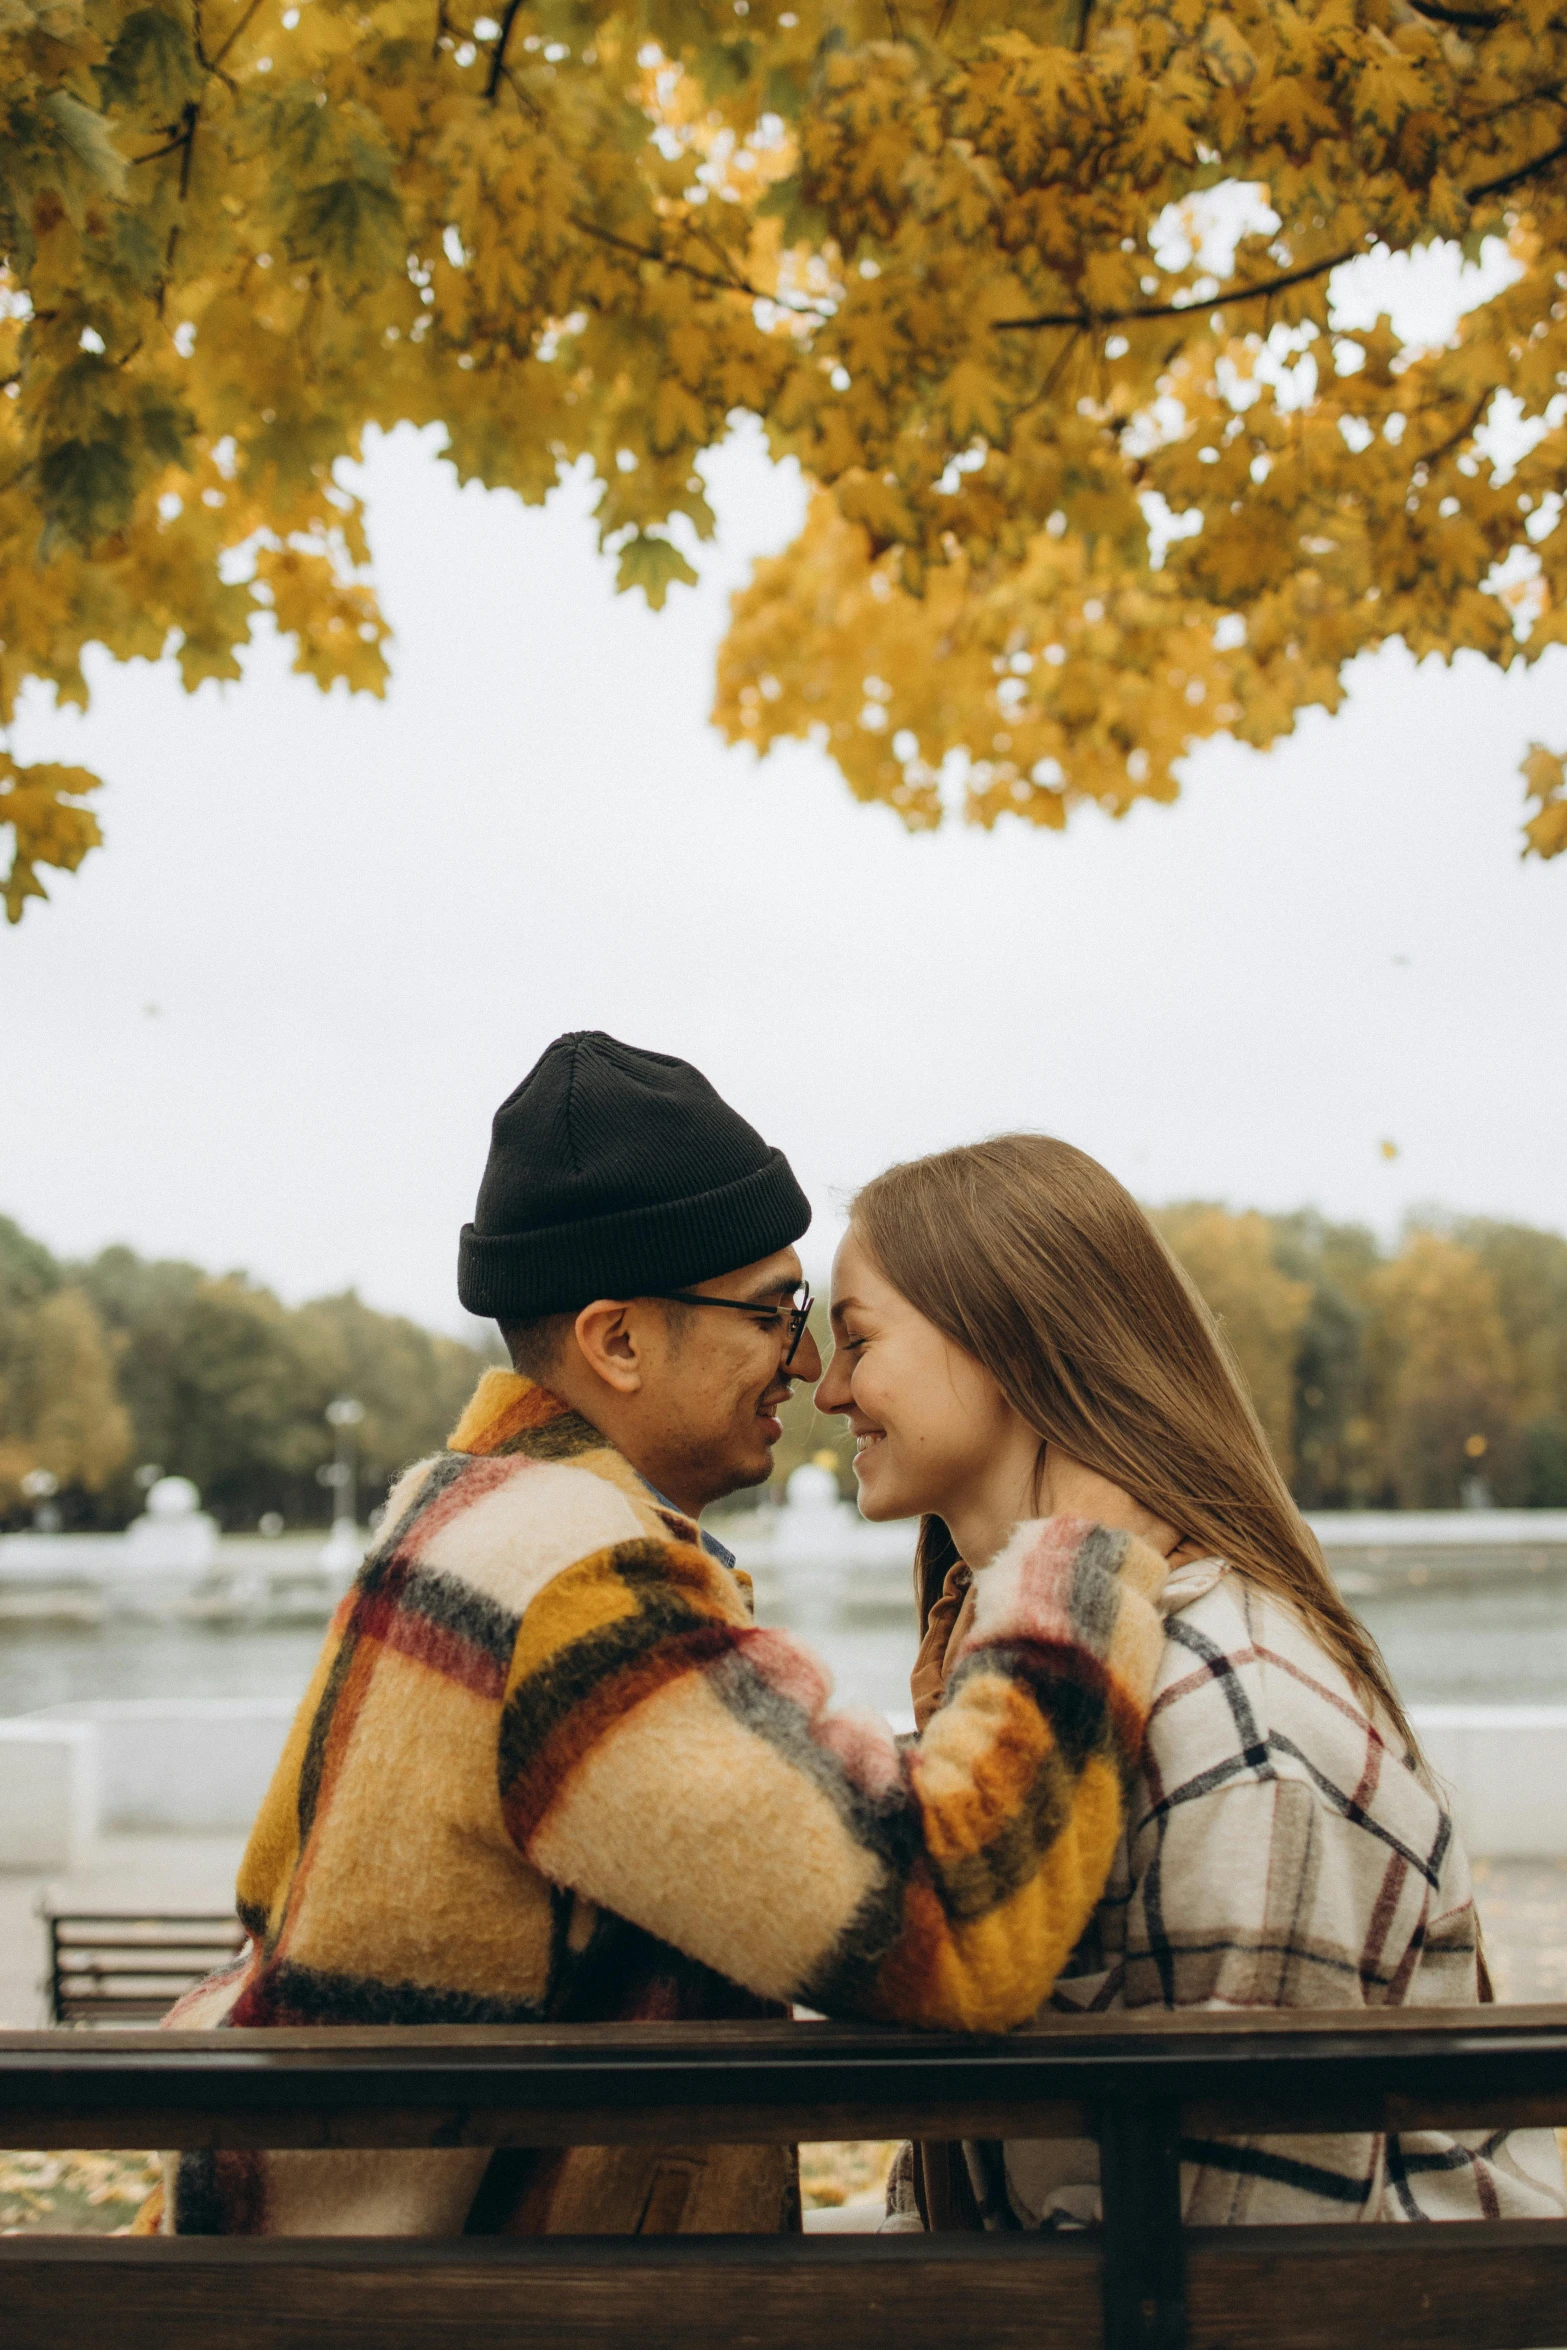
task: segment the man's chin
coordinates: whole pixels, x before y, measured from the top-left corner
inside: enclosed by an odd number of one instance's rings
[[[758,1451],[750,1447],[744,1456],[738,1455],[724,1467],[722,1483],[715,1490],[714,1501],[732,1493],[750,1489],[767,1482],[774,1468],[771,1447]]]

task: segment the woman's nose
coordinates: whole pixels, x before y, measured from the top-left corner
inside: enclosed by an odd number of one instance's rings
[[[842,1412],[849,1408],[851,1399],[846,1362],[836,1348],[815,1391],[814,1402],[817,1409],[824,1412]],[[820,1359],[818,1355],[818,1367],[820,1371]]]

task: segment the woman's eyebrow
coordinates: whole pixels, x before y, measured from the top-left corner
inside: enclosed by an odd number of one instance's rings
[[[835,1298],[830,1311],[830,1322],[836,1326],[843,1317],[852,1311],[864,1311],[862,1302],[851,1295],[841,1298]]]

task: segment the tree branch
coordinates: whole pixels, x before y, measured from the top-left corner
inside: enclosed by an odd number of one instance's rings
[[[1437,0],[1407,0],[1407,4],[1419,16],[1446,25],[1463,29],[1487,30],[1496,28],[1506,22],[1506,14],[1502,10],[1497,12],[1456,9],[1437,4]]]
[[[1468,201],[1474,203],[1488,197],[1503,193],[1531,179],[1567,155],[1567,139],[1525,165],[1492,181],[1464,192]]]
[[[1264,298],[1327,273],[1359,254],[1361,247],[1351,247],[1314,263],[1261,282],[1229,288],[1207,300],[1176,301],[1120,311],[1095,313],[1082,309],[1072,312],[1045,313],[993,322],[998,332],[1066,327],[1084,329],[1181,316],[1227,307],[1234,302]]]
[[[517,16],[522,5],[522,0],[508,0],[492,55],[491,66],[485,92],[486,99],[495,102],[504,68],[507,45]]]
[[[230,49],[241,36],[262,4],[262,0],[250,0],[248,5],[211,60],[201,59],[209,70],[216,72]]]
[[[133,167],[148,163],[162,158],[184,146],[187,141],[187,133],[182,130],[179,134],[169,139],[166,144],[143,155],[134,156],[129,159]]]
[[[1561,84],[1549,84],[1522,92],[1496,105],[1466,117],[1461,127],[1467,132],[1476,132],[1540,104],[1549,104],[1561,110],[1567,107]]]
[[[996,331],[1045,330],[1055,328],[1093,329],[1223,309],[1238,303],[1265,298],[1318,277],[1359,256],[1366,248],[1357,245],[1271,279],[1226,288],[1210,298],[1151,305],[1125,310],[1096,313],[1083,309],[994,321]],[[1465,199],[1470,205],[1506,192],[1533,179],[1567,156],[1567,139],[1529,162],[1491,181],[1464,190]]]
[[[504,66],[500,77],[511,91],[523,113],[540,129],[548,128],[548,116],[536,97],[527,88],[510,66]]]
[[[726,274],[726,280],[734,291],[744,293],[754,299],[759,298],[747,282],[739,278],[734,270],[731,258],[711,231],[693,223],[689,231],[697,242],[712,255],[719,271]]]
[[[800,303],[756,287],[736,273],[723,274],[703,269],[692,263],[617,235],[574,213],[568,215],[572,225],[582,232],[630,256],[645,260],[719,290],[741,294],[754,301],[763,301],[796,314],[828,319],[834,315],[833,311],[812,303]]]
[[[1443,441],[1428,449],[1419,451],[1415,462],[1427,468],[1439,464],[1452,450],[1470,437],[1488,408],[1494,395],[1492,388],[1487,387],[1462,423]]]
[[[190,166],[190,153],[199,117],[199,109],[195,100],[188,100],[182,111],[178,129],[172,129],[166,144],[145,154],[129,158],[133,166],[145,164],[183,149],[184,156],[181,172],[181,197],[187,192]]]

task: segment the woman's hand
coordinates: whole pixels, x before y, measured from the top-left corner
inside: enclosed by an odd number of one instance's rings
[[[1173,1555],[1184,1549],[1179,1529],[1149,1512],[1113,1482],[1061,1451],[1055,1444],[1047,1444],[1040,1503],[1041,1515],[1066,1514],[1090,1519],[1112,1530],[1128,1532],[1148,1544],[1173,1563],[1180,1563]]]

